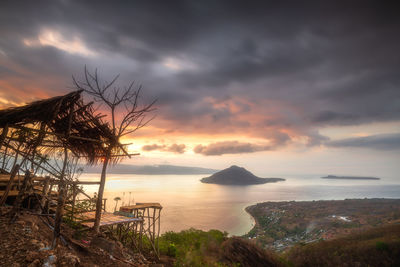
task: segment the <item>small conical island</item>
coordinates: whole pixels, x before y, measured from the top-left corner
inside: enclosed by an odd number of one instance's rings
[[[286,181],[282,178],[261,178],[256,176],[244,168],[233,165],[233,166],[218,172],[208,177],[201,179],[201,182],[206,183],[226,185],[249,185],[269,183],[281,181]]]

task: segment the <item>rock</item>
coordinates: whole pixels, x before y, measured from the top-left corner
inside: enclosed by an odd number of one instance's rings
[[[31,229],[31,230],[36,232],[37,230],[38,232],[39,228],[36,223],[30,220],[29,220],[25,222],[25,225]]]
[[[34,260],[39,258],[40,256],[39,252],[33,251],[29,251],[26,256],[25,260],[28,262],[33,262]]]
[[[24,226],[25,225],[25,221],[21,220],[17,220],[16,222],[15,220],[15,224],[21,225]]]
[[[28,267],[38,267],[42,264],[41,263],[39,259],[35,259],[33,262],[28,265]]]
[[[125,246],[119,241],[117,241],[116,244],[117,244],[119,248],[123,248]]]
[[[55,255],[49,255],[49,256],[45,261],[43,265],[43,267],[54,267],[57,265],[55,265],[57,258]]]
[[[102,249],[110,254],[112,254],[114,250],[115,246],[115,244],[114,242],[101,237],[94,237],[91,242],[91,246],[94,247],[100,248]]]
[[[68,253],[67,252],[58,262],[59,266],[71,267],[78,266],[79,266],[80,262],[80,259],[75,255]]]
[[[39,250],[43,250],[46,246],[44,243],[40,242],[36,245]]]

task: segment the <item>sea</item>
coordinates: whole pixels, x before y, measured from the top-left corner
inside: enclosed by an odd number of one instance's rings
[[[372,198],[400,198],[400,176],[386,177],[381,177],[381,180],[345,180],[321,179],[322,175],[278,175],[287,180],[282,182],[243,186],[231,186],[200,183],[200,179],[208,175],[146,175],[116,174],[108,173],[104,196],[107,200],[107,211],[112,212],[119,209],[120,205],[132,205],[138,202],[159,202],[163,208],[161,212],[161,232],[174,231],[179,231],[191,228],[205,230],[216,229],[228,232],[229,236],[246,234],[255,224],[251,216],[245,211],[245,207],[261,202],[274,201],[295,201],[334,200]],[[79,180],[92,181],[100,181],[100,173],[85,173],[80,176]],[[97,184],[84,186],[85,191],[91,195],[98,190]],[[120,197],[121,201],[114,201],[115,197]]]

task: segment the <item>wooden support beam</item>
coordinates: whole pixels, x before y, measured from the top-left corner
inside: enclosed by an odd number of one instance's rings
[[[72,200],[71,215],[71,220],[73,220],[75,209],[75,204],[77,193],[76,187],[78,187],[74,184],[72,187],[72,193],[73,195]]]
[[[21,151],[17,149],[10,145],[7,145],[6,143],[6,145],[18,154],[22,155],[23,157],[31,162],[38,167],[43,169],[43,170],[47,172],[55,177],[59,177],[59,174],[56,174],[48,169],[42,166],[42,164],[39,164],[34,161],[33,160],[28,158],[29,154]],[[50,167],[58,173],[58,169],[57,171],[53,166],[48,164],[49,168]],[[38,157],[41,159],[46,159],[40,155],[36,155],[36,157]]]
[[[3,129],[2,133],[0,137],[0,150],[2,146],[4,141],[5,141],[6,138],[8,133],[8,125],[6,125]]]
[[[30,171],[26,171],[24,177],[23,183],[21,189],[20,189],[15,201],[14,200],[13,208],[11,212],[11,222],[14,222],[19,214],[19,213],[21,206],[22,201],[26,193],[31,185],[30,178],[31,180],[31,173]]]
[[[69,138],[80,140],[95,142],[100,143],[107,143],[105,142],[100,140],[89,138],[77,136],[71,135],[70,134]],[[12,125],[14,126],[10,126],[10,128],[22,129],[31,131],[36,132],[40,132],[40,129],[30,128],[25,126],[17,125]],[[45,134],[52,136],[54,136],[64,138],[68,138],[68,137],[62,134],[56,133],[49,131],[45,131]]]
[[[110,157],[125,157],[129,155],[130,156],[137,156],[141,154],[139,153],[129,153],[131,154],[115,155],[110,155]],[[96,155],[97,158],[104,158],[107,156],[105,155]],[[79,157],[85,158],[88,156],[81,156]]]
[[[52,243],[51,248],[54,249],[58,246],[57,245],[60,235],[61,221],[63,215],[63,211],[65,203],[65,188],[64,177],[67,165],[68,157],[68,152],[67,148],[64,148],[64,159],[63,168],[60,176],[58,200],[57,203],[56,215],[54,224],[53,239]]]
[[[45,180],[42,192],[42,196],[40,204],[41,210],[43,214],[44,210],[44,209],[46,201],[46,197],[48,193],[50,186],[50,177],[48,176],[44,178],[46,179]]]
[[[3,194],[2,198],[0,200],[0,206],[3,206],[5,203],[12,186],[14,179],[18,172],[20,167],[20,165],[16,164],[13,168],[10,175],[9,181],[6,188],[5,192]]]

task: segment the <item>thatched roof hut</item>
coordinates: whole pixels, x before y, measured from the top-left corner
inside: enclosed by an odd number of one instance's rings
[[[115,136],[106,122],[102,121],[101,116],[94,115],[92,103],[84,104],[81,95],[82,91],[75,91],[68,94],[34,102],[27,105],[0,110],[0,128],[3,128],[3,133],[9,128],[16,130],[35,132],[40,132],[47,137],[42,139],[40,144],[35,145],[51,148],[56,148],[65,147],[77,157],[84,157],[88,163],[95,163],[100,160],[105,154],[105,149],[109,144],[118,142]],[[27,145],[31,145],[34,139],[29,139],[26,134],[25,137],[19,140]],[[122,145],[118,145],[116,149],[120,151],[113,151],[113,154],[123,154],[124,152]]]

